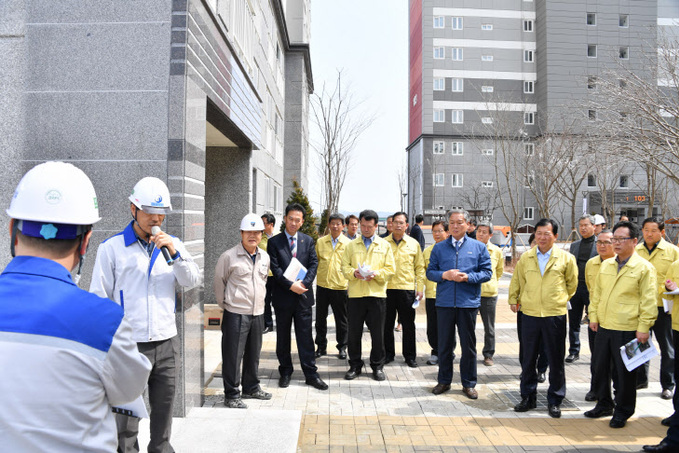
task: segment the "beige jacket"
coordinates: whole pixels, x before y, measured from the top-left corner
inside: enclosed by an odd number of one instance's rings
[[[262,315],[264,311],[267,275],[270,265],[269,255],[258,247],[254,264],[252,258],[240,242],[239,244],[223,253],[218,260],[215,270],[214,281],[214,289],[217,302],[220,307],[234,314],[253,315]]]

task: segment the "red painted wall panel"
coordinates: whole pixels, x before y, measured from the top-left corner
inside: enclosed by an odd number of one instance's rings
[[[410,36],[409,43],[409,106],[409,145],[422,134],[422,40],[422,0],[410,0],[409,25]],[[416,103],[413,103],[413,99],[416,99]]]

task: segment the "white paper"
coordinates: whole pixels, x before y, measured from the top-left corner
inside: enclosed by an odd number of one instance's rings
[[[114,407],[112,407],[113,412],[118,413],[139,418],[150,418],[148,413],[142,396],[139,396],[137,399],[129,403],[128,403]]]
[[[301,263],[297,258],[293,257],[288,267],[283,274],[284,278],[294,282],[298,280],[303,280],[307,273],[307,270]]]
[[[662,293],[665,295],[678,295],[679,293],[679,288],[673,291],[667,292]]]
[[[358,270],[361,276],[365,278],[376,275],[375,274],[375,272],[371,270],[370,265],[365,263],[359,265]]]
[[[672,300],[664,299],[663,297],[663,301],[664,311],[671,314],[673,307],[673,305],[674,301]]]
[[[567,310],[571,310],[572,308],[572,306],[570,300],[567,303]]]
[[[652,358],[658,355],[658,351],[652,341],[649,336],[647,343],[639,345],[637,338],[620,347],[620,351],[622,359],[628,371],[632,371],[641,365],[647,362]]]
[[[418,297],[416,297],[413,302],[412,307],[413,309],[417,309],[419,307],[420,303],[420,298]]]

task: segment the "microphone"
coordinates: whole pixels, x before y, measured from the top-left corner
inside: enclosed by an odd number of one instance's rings
[[[161,251],[168,265],[172,265],[175,263],[174,262],[168,249],[166,246],[162,246]],[[156,226],[153,226],[151,231],[154,236],[160,233],[161,231],[160,227]]]

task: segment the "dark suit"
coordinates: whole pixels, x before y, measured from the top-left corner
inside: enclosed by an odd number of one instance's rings
[[[298,232],[296,257],[307,270],[307,274],[302,282],[309,291],[300,296],[289,289],[293,282],[282,276],[293,258],[287,236],[284,232],[269,239],[267,249],[271,262],[271,269],[275,282],[273,290],[273,305],[276,316],[277,327],[276,331],[277,335],[276,353],[279,361],[279,372],[282,377],[292,375],[293,369],[291,354],[291,327],[294,320],[297,346],[302,369],[306,378],[318,377],[314,354],[314,345],[312,333],[312,307],[314,303],[314,296],[312,286],[317,271],[318,261],[313,240],[310,236]]]
[[[425,246],[425,238],[420,226],[418,224],[414,224],[412,227],[409,235],[414,239],[418,241],[420,245],[422,251],[424,250]]]
[[[588,260],[598,255],[595,242],[592,244],[589,256],[583,261],[579,260],[580,247],[583,240],[579,240],[572,243],[569,250],[571,254],[575,256],[578,266],[579,275],[578,278],[578,286],[576,292],[570,299],[571,308],[568,312],[569,329],[568,333],[570,346],[569,350],[569,354],[579,355],[580,351],[580,336],[581,322],[585,308],[589,305],[589,292],[586,285],[585,278],[585,265]],[[594,343],[595,332],[587,327],[589,340],[590,352],[591,354]]]

